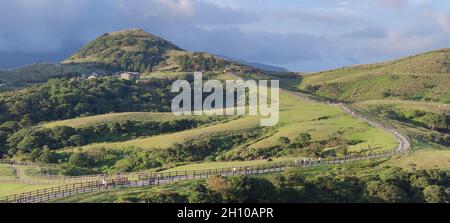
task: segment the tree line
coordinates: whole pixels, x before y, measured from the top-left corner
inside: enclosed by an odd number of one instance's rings
[[[342,203],[380,202],[391,203],[405,202],[424,203],[450,203],[450,181],[446,173],[438,170],[426,170],[406,171],[396,167],[390,167],[375,174],[371,173],[351,174],[347,171],[326,174],[308,175],[298,170],[287,170],[282,174],[278,174],[267,177],[235,176],[231,177],[215,176],[208,178],[205,183],[195,182],[183,192],[171,191],[155,191],[121,195],[116,198],[116,202],[133,203],[141,202],[146,203],[264,203],[268,202],[307,203],[325,202]]]
[[[42,150],[46,148],[51,150],[81,146],[93,143],[104,142],[124,141],[143,136],[150,136],[165,133],[179,131],[196,127],[209,122],[214,122],[214,118],[208,119],[185,119],[166,121],[132,121],[128,120],[116,122],[103,123],[76,128],[65,126],[59,126],[52,128],[36,127],[24,128],[10,135],[6,140],[7,144],[8,154],[13,155],[17,153],[29,153],[35,150]]]

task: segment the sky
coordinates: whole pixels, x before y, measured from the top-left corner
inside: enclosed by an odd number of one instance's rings
[[[0,69],[6,69],[40,61],[58,62],[74,53],[84,45],[103,33],[130,28],[142,28],[148,32],[162,37],[187,50],[203,51],[235,59],[281,66],[293,71],[312,72],[356,64],[377,62],[419,53],[440,48],[450,48],[450,2],[439,0],[1,0],[0,9]]]

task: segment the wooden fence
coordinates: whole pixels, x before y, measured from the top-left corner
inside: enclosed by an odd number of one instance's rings
[[[274,173],[283,171],[290,167],[297,167],[304,168],[327,165],[334,165],[361,160],[389,157],[394,154],[391,152],[381,152],[364,155],[357,154],[340,157],[328,158],[320,160],[315,160],[305,159],[282,162],[277,162],[258,165],[204,170],[161,172],[140,172],[137,179],[129,179],[126,174],[112,177],[106,175],[103,179],[58,186],[33,191],[29,192],[11,195],[1,198],[0,202],[5,203],[34,203],[45,202],[53,199],[66,197],[83,193],[107,190],[119,187],[140,187],[144,186],[169,184],[175,182],[190,180],[205,179],[209,177],[218,175],[225,176],[246,175],[259,174]]]
[[[115,174],[96,174],[92,175],[72,176],[67,176],[44,174],[40,174],[35,176],[31,176],[10,178],[0,179],[0,183],[20,184],[35,185],[59,185],[79,183],[97,181],[95,180],[100,180],[106,177],[126,177],[132,179],[137,179],[140,174],[145,173],[145,171],[138,171],[134,172]]]

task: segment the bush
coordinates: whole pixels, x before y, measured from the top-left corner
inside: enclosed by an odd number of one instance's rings
[[[366,190],[366,197],[368,201],[373,202],[390,202],[395,203],[400,202],[404,202],[408,201],[407,198],[408,196],[405,191],[401,188],[397,186],[387,183],[379,181],[372,181],[367,183]]]
[[[449,201],[448,195],[442,187],[435,185],[430,185],[432,186],[427,186],[423,191],[423,195],[426,202],[431,203],[448,203]]]
[[[91,158],[85,154],[83,153],[74,153],[70,155],[69,160],[69,164],[73,166],[87,168],[85,167],[89,167],[93,165],[93,162]]]
[[[189,201],[186,197],[174,192],[152,192],[154,193],[144,194],[138,197],[138,199],[146,203],[186,203]]]

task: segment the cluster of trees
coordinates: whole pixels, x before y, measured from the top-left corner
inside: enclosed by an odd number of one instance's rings
[[[199,183],[194,183],[187,192],[180,193],[174,192],[148,192],[131,195],[118,196],[117,202],[181,203],[219,203],[240,202],[244,203],[253,202],[426,202],[435,203],[439,202],[446,203],[450,202],[449,178],[446,173],[436,170],[422,170],[411,172],[407,172],[399,168],[389,168],[376,175],[371,174],[353,175],[341,173],[318,176],[305,175],[299,171],[288,171],[282,174],[266,178],[257,178],[245,176],[240,176],[225,178],[221,176],[210,177],[205,184]]]
[[[224,69],[229,63],[222,59],[217,58],[217,60],[214,56],[208,55],[203,55],[203,53],[194,53],[192,54],[187,54],[176,58],[176,62],[178,63],[179,67],[180,70],[185,71],[214,71],[222,69]]]
[[[426,128],[433,131],[426,135],[417,135],[418,138],[443,145],[448,146],[450,145],[450,117],[448,114],[444,113],[424,112],[426,111],[415,110],[411,112],[404,112],[396,111],[391,108],[380,107],[372,110],[375,114],[382,116],[381,117],[399,121],[401,122],[408,123],[421,127]]]
[[[308,133],[300,133],[295,138],[291,139],[287,137],[282,137],[278,138],[278,143],[270,146],[262,147],[253,147],[249,148],[245,147],[239,147],[225,154],[225,160],[247,160],[263,158],[286,156],[322,157],[331,157],[348,155],[348,146],[362,143],[365,141],[356,139],[349,140],[342,137],[342,133],[338,133],[326,140],[317,141],[313,141],[312,136]],[[266,129],[262,135],[272,135],[273,133],[270,129]],[[326,148],[336,148],[334,149],[330,149],[326,150]]]
[[[173,49],[180,50],[179,48],[169,42],[141,31],[138,30],[121,33],[123,34],[105,34],[88,44],[75,55],[73,59],[77,59],[76,57],[84,58],[89,57],[97,58],[97,62],[109,66],[110,68],[141,72],[152,71],[152,67],[156,65],[163,60],[163,55],[167,49]]]
[[[152,71],[152,67],[162,60],[162,58],[159,53],[152,53],[152,51],[149,51],[145,53],[137,52],[120,52],[120,51],[115,55],[122,55],[120,59],[120,66],[119,66],[121,70],[132,71],[144,73],[145,72],[150,72]]]
[[[8,121],[18,121],[21,127],[28,126],[44,121],[60,120],[89,115],[102,114],[112,112],[143,111],[168,111],[170,104],[170,85],[160,88],[162,84],[155,81],[145,84],[137,84],[115,78],[99,78],[97,79],[80,81],[65,79],[53,79],[44,84],[28,88],[24,90],[1,94],[0,97],[0,123]],[[158,80],[161,82],[165,80]]]
[[[226,158],[223,154],[231,149],[248,141],[259,137],[260,131],[255,128],[255,131],[237,132],[224,135],[214,135],[197,139],[190,140],[181,144],[177,144],[165,149],[143,149],[131,147],[125,148],[107,150],[103,148],[94,149],[84,152],[75,150],[72,152],[60,152],[46,148],[40,149],[33,149],[28,152],[28,159],[37,162],[45,164],[61,164],[50,172],[66,175],[78,175],[90,173],[95,173],[128,172],[173,165],[177,163],[199,161],[208,160],[206,161],[222,160]]]
[[[51,150],[69,147],[74,147],[99,142],[105,142],[129,140],[136,137],[143,136],[148,136],[194,128],[200,125],[213,120],[214,119],[179,119],[181,120],[161,121],[132,121],[128,120],[117,122],[113,122],[103,123],[77,128],[65,126],[59,126],[52,128],[34,127],[22,129],[12,134],[6,139],[9,154],[12,155],[18,152],[23,153],[28,153],[36,149],[42,149],[47,148]]]
[[[446,132],[450,132],[450,117],[448,114],[442,113],[427,112],[418,110],[416,110],[410,113],[406,114],[402,112],[396,111],[392,109],[384,109],[377,112],[383,117],[403,122],[406,122],[427,128],[433,131]]]
[[[289,155],[297,155],[302,152],[312,143],[312,136],[308,133],[301,133],[291,140],[287,137],[280,137],[278,140],[278,144],[266,147],[250,148],[245,148],[243,147],[239,150],[233,152],[233,156],[231,156],[230,160],[237,160],[263,158],[282,156]],[[267,133],[270,135],[270,132]]]
[[[83,116],[102,114],[113,112],[146,111],[169,111],[171,98],[175,95],[170,92],[170,80],[159,79],[138,84],[114,78],[97,78],[99,79],[79,81],[66,79],[52,79],[46,83],[22,90],[0,94],[0,155],[5,153],[8,138],[16,131],[29,127],[44,121],[63,120]],[[29,129],[22,132],[31,131]]]

